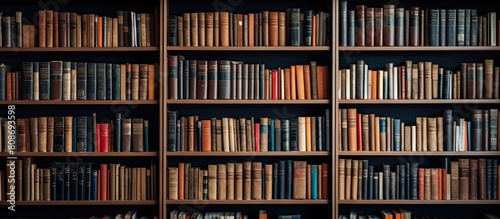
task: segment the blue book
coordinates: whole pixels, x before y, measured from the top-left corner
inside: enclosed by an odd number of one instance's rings
[[[91,196],[91,200],[97,200],[97,196],[98,178],[98,171],[95,169],[93,169],[92,172],[91,189],[92,191]]]
[[[56,164],[51,166],[50,169],[50,177],[51,189],[50,187],[51,195],[51,200],[57,200],[57,189],[56,185],[57,179],[57,162]]]
[[[112,69],[112,82],[111,87],[112,85],[112,99],[115,100],[120,100],[121,98],[121,75],[120,77],[121,68],[120,64],[113,64]]]
[[[83,200],[91,200],[92,196],[92,172],[91,163],[85,163],[85,199]]]
[[[84,163],[80,163],[78,166],[78,187],[77,191],[78,195],[77,200],[85,200],[85,167]]]
[[[401,123],[400,119],[393,119],[393,134],[394,136],[393,140],[394,144],[393,146],[394,151],[401,151]]]
[[[144,120],[143,132],[144,142],[143,141],[144,145],[144,152],[148,152],[149,150],[149,124],[148,120]]]
[[[447,28],[446,24],[447,20],[447,16],[446,9],[440,9],[439,12],[440,12],[439,19],[439,46],[446,46],[446,42]]]
[[[87,63],[87,100],[96,100],[97,91],[97,63]]]
[[[443,94],[443,74],[444,73],[440,72],[438,74],[438,99],[444,99]]]
[[[87,116],[76,116],[76,129],[75,131],[77,135],[76,138],[76,152],[87,152],[87,138],[88,131],[87,124],[88,124],[87,120]]]
[[[339,46],[347,46],[347,1],[341,1],[340,4],[340,35]]]
[[[300,26],[300,8],[291,8],[290,11],[291,16],[290,23],[290,32],[291,46],[300,46],[301,42],[300,36],[301,31]]]
[[[77,100],[86,100],[87,98],[87,63],[85,62],[78,62],[77,65]]]
[[[278,193],[280,186],[279,188],[279,183],[278,178],[279,180],[278,174],[279,170],[278,163],[274,162],[276,163],[273,163],[273,171],[272,175],[273,185],[272,189],[273,193],[272,198],[274,199],[278,199]]]
[[[288,199],[292,199],[293,183],[293,160],[287,160],[286,167],[286,182],[287,180],[286,187],[286,191],[285,198]]]
[[[314,14],[312,10],[305,10],[304,13],[304,46],[311,46],[312,44],[312,22]]]
[[[268,131],[269,139],[268,141],[269,145],[268,151],[275,151],[274,136],[275,132],[274,131],[275,120],[270,118]]]
[[[284,160],[280,160],[278,163],[278,169],[279,187],[279,199],[285,199],[286,177],[285,178],[286,161]]]
[[[471,121],[467,121],[467,139],[468,151],[471,151],[472,150],[471,145]]]
[[[199,120],[198,119],[196,128],[197,138],[197,145],[198,151],[202,151],[201,147],[202,147],[201,130],[201,120]]]
[[[315,200],[318,199],[318,170],[317,165],[311,165],[311,199]]]

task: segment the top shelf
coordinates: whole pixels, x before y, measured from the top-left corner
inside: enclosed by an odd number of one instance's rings
[[[260,46],[256,47],[240,46],[216,47],[215,46],[211,47],[205,46],[206,47],[183,46],[168,46],[166,51],[329,51],[331,47],[327,46]]]
[[[500,51],[500,46],[339,46],[338,49],[340,51],[444,51]]]
[[[27,48],[19,47],[0,47],[0,52],[142,52],[159,51],[159,47],[25,47]]]

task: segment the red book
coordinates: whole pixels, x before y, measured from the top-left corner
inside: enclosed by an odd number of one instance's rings
[[[255,151],[258,152],[260,151],[260,123],[254,123],[254,136],[255,142],[254,140],[255,144]]]
[[[272,98],[270,98],[274,100],[278,99],[277,96],[278,92],[277,79],[277,72],[278,74],[277,70],[273,70],[271,74],[271,94]]]
[[[108,182],[107,178],[108,174],[108,164],[101,164],[100,167],[100,180],[98,184],[100,184],[100,194],[101,200],[108,200]]]
[[[100,178],[101,174],[101,171],[99,170],[97,170],[97,183],[98,181],[97,186],[97,200],[101,200],[101,176]]]
[[[101,123],[100,126],[100,152],[109,152],[109,124],[107,123]]]
[[[443,181],[442,174],[443,170],[444,169],[440,168],[438,170],[438,200],[443,200],[443,195],[442,197],[443,191]]]
[[[424,175],[425,169],[423,168],[418,168],[418,199],[420,200],[424,200],[424,183],[425,173]]]
[[[362,122],[361,115],[362,114],[357,114],[356,121],[356,126],[357,144],[357,151],[363,151],[362,144],[362,127],[361,120]]]
[[[96,127],[96,152],[101,152],[100,143],[101,142],[100,139],[100,124],[98,123],[97,122]]]

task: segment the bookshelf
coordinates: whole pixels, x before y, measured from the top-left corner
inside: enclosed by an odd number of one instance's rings
[[[334,47],[335,93],[332,103],[336,114],[335,152],[333,158],[336,169],[334,184],[336,197],[334,218],[357,218],[363,216],[367,218],[389,218],[385,214],[398,218],[405,212],[411,212],[411,218],[425,218],[434,216],[440,218],[489,218],[485,214],[500,215],[496,206],[500,201],[494,195],[496,163],[499,153],[498,148],[488,150],[483,148],[497,138],[496,131],[481,129],[481,134],[488,133],[484,137],[480,148],[471,148],[477,138],[463,134],[472,131],[469,127],[460,134],[456,133],[445,134],[448,128],[440,127],[440,116],[444,120],[446,110],[451,110],[451,127],[460,127],[460,119],[478,122],[478,109],[483,110],[482,124],[491,125],[488,109],[498,109],[500,101],[496,95],[498,86],[482,89],[488,81],[495,81],[498,76],[483,80],[485,84],[467,84],[472,70],[462,67],[475,63],[496,75],[499,45],[494,35],[498,36],[497,28],[491,33],[487,23],[482,21],[481,37],[475,38],[471,11],[477,8],[477,16],[483,16],[490,12],[498,12],[499,8],[491,5],[469,1],[402,1],[394,2],[355,0],[342,1],[334,0],[336,20],[333,24],[338,36]],[[451,85],[448,96],[441,96],[446,92],[439,85],[435,86],[433,77],[442,82],[438,72],[448,70],[454,75],[450,81],[457,82]],[[487,162],[492,162],[491,172],[485,174],[492,177],[492,182],[481,181],[481,171],[489,168]],[[390,17],[385,15],[394,12],[394,26],[385,25]],[[476,88],[480,88],[481,97],[469,93]],[[461,31],[462,26],[464,39],[458,37],[462,32],[450,32],[446,30]],[[449,15],[450,9],[456,9],[455,17]],[[498,18],[492,18],[491,24],[497,26]],[[482,162],[486,163],[483,170],[476,166]],[[450,149],[440,147],[451,142]],[[412,167],[413,163],[419,166],[415,173]],[[494,96],[486,98],[486,94],[491,91]],[[455,21],[457,26],[450,26],[449,21]],[[488,190],[484,185],[491,185],[491,194]],[[467,77],[456,75],[467,72]],[[432,79],[425,81],[427,73]],[[412,78],[415,69],[418,76]],[[436,127],[432,118],[437,118]],[[388,77],[380,79],[386,72]],[[490,59],[495,63],[491,68]],[[386,186],[386,182],[396,183]],[[477,45],[472,39],[478,39]],[[477,75],[487,74],[481,71]],[[352,114],[349,120],[349,109]],[[420,81],[415,85],[410,83]]]
[[[164,45],[160,37],[163,30],[163,14],[166,1],[146,1],[139,5],[134,1],[122,1],[120,5],[111,5],[101,1],[69,1],[35,2],[22,0],[14,2],[4,2],[0,11],[2,19],[2,37],[0,49],[0,62],[11,68],[3,72],[0,85],[2,92],[0,103],[2,122],[0,154],[2,177],[1,201],[3,217],[16,218],[88,218],[137,212],[134,217],[161,218],[162,188],[162,128],[163,68],[162,49]],[[58,69],[50,63],[59,60],[64,64],[70,63],[75,64],[70,71],[70,83],[61,75],[61,97],[45,95],[42,85],[41,63],[49,63],[49,75],[56,80],[58,75],[53,76],[51,70],[66,73],[66,68]],[[6,152],[7,124],[8,115],[6,110],[15,108],[16,130],[37,124],[40,132],[35,135],[32,128],[16,134],[17,151],[13,154]],[[64,138],[63,147],[59,153],[58,140],[46,140],[42,130],[52,130],[43,128],[40,121],[46,120],[64,118],[69,124],[63,123]],[[131,137],[129,143],[117,144],[116,119],[136,119],[136,137]],[[13,204],[6,201],[8,184],[5,178],[12,169],[8,164],[15,160],[16,182],[15,212],[6,210]],[[90,66],[91,62],[106,67],[101,73],[105,80],[92,81],[95,91],[91,96]],[[127,72],[126,67],[135,68],[141,65],[148,68],[142,70],[142,83],[134,84],[131,70]],[[104,126],[108,128],[107,142],[103,132],[99,136],[92,134]],[[8,72],[18,72],[19,80],[9,82]],[[6,31],[6,17],[12,18],[11,34]],[[118,145],[130,146],[133,139],[137,140],[134,145],[143,147],[117,149]],[[22,74],[27,72],[24,61],[33,66],[28,77]],[[51,92],[58,91],[57,85],[52,83],[49,79],[48,85]],[[125,24],[117,24],[121,13],[125,13]],[[85,118],[88,130],[83,131],[80,120]],[[129,96],[127,96],[126,78],[130,79]],[[15,23],[15,15],[21,15],[22,23]],[[108,184],[108,189],[97,191],[101,184]],[[136,26],[132,28],[131,17],[136,15]],[[7,45],[6,33],[12,38],[11,46]],[[88,124],[103,124],[98,128],[93,128]],[[104,87],[98,87],[97,81],[104,81]],[[18,27],[22,28],[22,38],[17,33]],[[68,187],[58,184],[69,180]],[[119,136],[120,142],[129,139],[124,136]],[[92,176],[94,170],[103,172]],[[83,141],[82,132],[89,138]],[[68,175],[63,172],[68,165]],[[111,176],[106,176],[104,171],[109,171]],[[85,62],[85,70],[79,66]],[[68,191],[67,196],[58,197]],[[69,118],[74,119],[71,127]],[[125,25],[128,33],[122,30]],[[90,28],[96,32],[90,34]],[[85,78],[80,78],[85,71]],[[63,173],[60,177],[55,173]],[[27,144],[26,135],[30,140]],[[116,70],[113,76],[111,70]],[[40,140],[35,144],[34,139]],[[68,139],[76,141],[70,143]],[[26,150],[21,150],[22,145]]]
[[[220,168],[230,168],[230,162],[236,165],[249,161],[262,164],[263,170],[265,165],[287,160],[305,161],[309,164],[320,164],[325,163],[328,167],[328,171],[332,171],[332,150],[310,151],[272,151],[269,141],[267,151],[257,151],[253,144],[251,148],[219,149],[203,152],[195,146],[194,151],[180,150],[172,151],[172,142],[177,142],[176,138],[167,137],[165,151],[165,184],[163,207],[163,211],[167,217],[174,211],[187,211],[192,208],[201,213],[214,212],[240,212],[252,218],[261,210],[266,210],[269,218],[275,218],[279,215],[301,215],[301,218],[324,217],[333,217],[334,212],[330,210],[333,206],[333,194],[330,185],[332,174],[328,173],[322,186],[327,186],[327,196],[316,200],[285,198],[265,197],[266,191],[262,190],[262,197],[239,197],[243,200],[236,200],[238,191],[234,193],[234,197],[229,198],[229,189],[227,198],[211,198],[210,190],[214,189],[208,184],[208,200],[189,200],[185,194],[182,200],[177,192],[173,199],[169,182],[176,181],[168,172],[181,170],[180,164],[185,165],[189,164],[204,170],[215,164]],[[170,122],[169,118],[176,111],[176,118],[182,120],[182,117],[198,116],[199,120],[231,118],[239,118],[254,119],[255,123],[260,123],[259,118],[279,119],[283,120],[299,116],[324,116],[326,109],[330,110],[328,115],[333,122],[331,107],[332,77],[326,82],[328,87],[326,98],[273,98],[269,96],[242,97],[246,94],[233,94],[228,98],[193,98],[177,96],[172,98],[172,85],[169,81],[172,67],[168,64],[169,78],[166,79],[164,107],[167,116],[165,136],[170,136],[173,132],[172,127],[176,124]],[[214,37],[213,46],[201,45],[185,45],[186,41],[183,37],[183,46],[179,43],[179,34],[176,43],[171,42],[173,34],[166,33],[168,40],[166,51],[169,61],[172,58],[192,61],[217,60],[220,68],[224,60],[231,60],[237,68],[237,61],[243,61],[243,65],[251,65],[264,64],[266,70],[291,68],[289,66],[306,65],[315,60],[318,66],[327,66],[329,76],[332,68],[332,43],[315,46],[290,46],[289,36],[286,32],[286,42],[280,40],[279,45],[265,44],[264,39],[258,44],[258,34],[255,35],[255,45],[249,45],[254,36],[244,31],[241,44],[236,39],[227,46],[217,45]],[[230,13],[230,37],[237,34],[238,29],[231,27],[237,16],[257,16],[260,12],[269,11],[269,16],[274,12],[284,12],[289,8],[299,8],[303,10],[323,11],[332,15],[333,4],[329,1],[308,2],[302,1],[279,1],[271,3],[262,1],[217,2],[213,4],[198,0],[194,4],[178,0],[170,0],[168,6],[169,28],[173,27],[172,16],[178,16],[175,25],[179,29],[179,17],[186,18],[186,12],[191,20],[192,13],[203,12],[207,17],[209,13]],[[217,10],[218,4],[229,6],[235,10]],[[183,32],[185,38],[185,20],[182,20]],[[243,90],[247,88],[236,84],[237,88]],[[238,70],[231,70],[231,74],[237,74]],[[222,197],[218,188],[216,196]],[[218,81],[217,86],[221,86],[222,81]],[[267,180],[262,177],[262,185]],[[256,18],[255,25],[257,31],[258,25]],[[294,209],[286,208],[293,204]],[[271,131],[268,124],[268,136]],[[333,139],[331,130],[329,139]],[[248,32],[252,28],[249,23]],[[206,34],[205,39],[212,35]],[[232,22],[231,14],[235,16]],[[176,95],[182,95],[180,90]],[[331,32],[325,33],[329,37]],[[198,26],[200,21],[198,13]],[[271,185],[272,189],[278,188]],[[174,188],[179,189],[177,184]],[[219,79],[221,73],[219,68]],[[246,141],[251,139],[246,137]]]

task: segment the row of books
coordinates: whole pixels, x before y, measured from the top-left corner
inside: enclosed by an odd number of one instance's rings
[[[35,13],[38,20],[35,24],[23,24],[23,13],[17,10],[14,17],[0,12],[0,19],[2,23],[0,27],[0,47],[138,47],[155,46],[159,45],[157,36],[159,23],[158,12],[150,13],[140,13],[132,11],[117,11],[117,16],[113,17],[94,14],[79,14],[75,12],[68,12],[42,9]]]
[[[260,162],[255,162],[246,161],[241,163],[211,164],[204,168],[194,166],[190,163],[181,163],[177,166],[172,166],[168,167],[168,198],[172,200],[258,200],[285,199],[328,199],[328,195],[329,187],[328,183],[329,175],[329,168],[327,163],[317,164],[310,164],[305,161],[281,160],[277,162],[268,164]]]
[[[149,120],[141,118],[122,118],[121,113],[116,113],[115,118],[104,122],[99,122],[95,112],[90,116],[58,116],[22,118],[17,118],[14,124],[13,124],[5,118],[0,118],[1,123],[0,130],[0,152],[132,152],[144,152],[149,151]],[[11,148],[13,140],[15,149]]]
[[[419,163],[405,163],[393,165],[382,164],[382,170],[377,170],[374,165],[370,165],[368,160],[339,159],[339,173],[338,196],[340,200],[385,200],[394,199],[417,200],[498,200],[498,170],[500,167],[497,159],[489,159],[483,158],[475,159],[470,159],[460,158],[456,161],[448,161],[447,157],[444,163],[444,167],[432,168],[419,166]]]
[[[121,219],[119,218],[130,219],[134,218],[137,219],[150,219],[148,218],[158,219],[158,217],[156,216],[150,217],[143,215],[145,216],[139,216],[138,212],[135,210],[131,210],[126,213],[120,213],[112,215],[108,214],[102,217],[94,216],[93,216],[88,219],[108,219],[112,218]]]
[[[178,210],[172,210],[169,215],[169,219],[178,219],[199,218],[222,219],[226,218],[243,219],[248,219],[249,217],[248,215],[244,214],[241,212],[207,212],[203,213],[199,212],[192,213]],[[296,214],[292,215],[277,215],[277,219],[301,219],[301,218],[300,214]],[[258,218],[261,219],[266,219],[268,218],[268,214],[266,210],[259,210]]]
[[[200,151],[204,152],[217,151],[229,152],[240,151],[252,151],[256,152],[267,151],[329,151],[331,142],[329,110],[325,110],[325,114],[321,116],[301,116],[288,119],[278,119],[266,117],[254,118],[228,118],[230,117],[219,118],[201,119],[197,116],[180,116],[178,111],[167,111],[168,129],[168,136],[167,151]]]
[[[483,15],[478,14],[477,9],[465,8],[429,8],[425,9],[421,7],[415,6],[408,8],[401,7],[394,4],[383,4],[382,7],[376,7],[364,5],[355,5],[355,7],[349,7],[347,1],[340,1],[340,46],[498,46],[497,31],[497,23],[496,12],[490,12]]]
[[[321,11],[305,10],[301,12],[301,8],[289,8],[284,11],[264,11],[244,14],[240,13],[224,12],[187,12],[180,15],[172,15],[169,19],[169,46],[247,46],[251,47],[256,46],[327,46],[331,44],[331,30],[330,26],[331,20],[330,13]]]
[[[377,214],[365,214],[359,213],[355,211],[350,211],[349,214],[350,215],[344,214],[339,215],[339,219],[347,219],[351,218],[366,219],[391,219],[395,218],[402,219],[437,219],[438,217],[431,215],[429,215],[425,216],[428,213],[424,213],[424,216],[415,215],[410,211],[406,209],[402,209],[390,210],[383,209],[385,210],[379,210],[381,211]],[[483,219],[498,219],[499,217],[493,214],[485,214],[480,217]],[[455,218],[457,217],[452,217]]]
[[[155,95],[157,68],[156,64],[134,64],[98,63],[67,61],[46,61],[36,62],[26,61],[22,63],[21,71],[15,71],[8,65],[0,64],[0,100],[155,100]]]
[[[498,151],[498,126],[500,115],[497,109],[474,109],[470,111],[470,118],[458,117],[453,117],[453,110],[445,110],[442,117],[416,117],[414,121],[405,123],[403,119],[384,116],[377,116],[374,114],[359,114],[356,108],[350,108],[348,109],[341,109],[340,116],[341,120],[340,129],[340,150],[343,151]]]
[[[339,73],[341,77],[340,96],[341,99],[499,99],[500,81],[500,67],[494,67],[494,59],[485,59],[484,62],[472,63],[460,63],[460,70],[453,71],[439,66],[439,64],[428,61],[416,62],[409,60],[405,61],[402,65],[398,66],[391,62],[385,64],[384,69],[371,69],[365,60],[357,60],[355,64],[350,64],[348,68],[340,69]]]
[[[157,200],[158,184],[157,167],[154,163],[147,167],[130,167],[126,165],[117,163],[99,164],[84,162],[55,162],[50,166],[44,166],[35,164],[32,157],[26,157],[22,159],[7,161],[6,170],[15,171],[15,180],[6,180],[9,175],[6,175],[1,182],[7,187],[0,187],[0,189],[7,188],[15,188],[16,201],[44,201],[69,200]],[[2,195],[7,194],[2,191]]]
[[[169,67],[168,79],[169,87],[169,99],[261,99],[259,100],[296,99],[300,100],[309,99],[328,99],[330,95],[330,83],[328,66],[317,66],[316,61],[311,61],[309,65],[293,65],[289,67],[270,69],[266,68],[265,64],[249,64],[241,61],[221,60],[186,60],[184,56],[173,55],[168,57]]]

